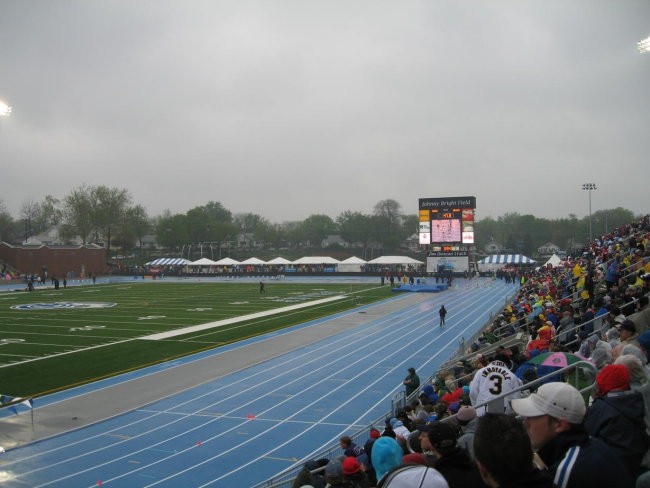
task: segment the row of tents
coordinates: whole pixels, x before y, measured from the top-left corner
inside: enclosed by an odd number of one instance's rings
[[[339,272],[357,272],[361,270],[361,266],[366,265],[399,265],[404,266],[425,264],[423,262],[406,256],[384,256],[368,261],[362,259],[354,256],[341,261],[331,257],[323,256],[307,256],[293,261],[280,257],[267,261],[262,260],[255,257],[250,258],[243,261],[237,261],[231,258],[225,258],[215,261],[208,258],[202,258],[196,261],[192,261],[181,258],[160,258],[150,262],[146,263],[146,266],[167,266],[190,267],[213,267],[252,266],[316,266],[320,265],[327,266],[335,266]]]

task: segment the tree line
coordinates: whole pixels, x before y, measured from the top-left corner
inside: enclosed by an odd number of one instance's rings
[[[252,213],[233,213],[216,200],[180,213],[173,213],[168,210],[157,216],[149,216],[142,205],[135,204],[129,191],[123,188],[81,185],[60,200],[48,195],[40,201],[28,200],[22,204],[18,218],[14,219],[0,200],[0,240],[11,243],[20,243],[55,226],[59,229],[59,235],[65,242],[79,237],[83,243],[99,243],[109,250],[118,248],[125,254],[142,247],[144,237],[153,233],[158,244],[172,252],[191,244],[212,243],[219,249],[237,247],[236,242],[255,243],[264,248],[285,249],[299,249],[318,248],[324,239],[332,235],[339,235],[364,257],[369,247],[380,249],[384,252],[397,251],[409,237],[418,232],[418,217],[416,213],[404,213],[399,203],[392,199],[380,200],[369,214],[348,209],[334,218],[324,214],[314,214],[301,221],[274,223],[260,215]],[[510,251],[534,255],[537,248],[550,241],[566,250],[585,245],[589,236],[589,216],[579,219],[571,213],[568,218],[546,219],[512,212],[496,218],[487,217],[475,223],[476,246],[480,251],[492,240]],[[619,207],[615,209],[597,211],[590,217],[594,237],[635,220],[633,212]]]

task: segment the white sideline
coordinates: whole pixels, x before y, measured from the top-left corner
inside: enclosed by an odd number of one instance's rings
[[[288,311],[290,311],[339,300],[345,298],[345,295],[340,295],[302,303],[285,307],[277,308],[265,311],[218,321],[177,329],[166,332],[140,337],[137,339],[152,340],[162,340],[177,336],[200,331],[232,324],[258,318],[265,317]]]

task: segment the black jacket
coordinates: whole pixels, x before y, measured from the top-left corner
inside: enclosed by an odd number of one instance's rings
[[[445,453],[435,462],[435,467],[442,475],[446,480],[450,488],[478,488],[487,486],[483,481],[477,467],[471,460],[465,450],[456,446],[451,452]]]

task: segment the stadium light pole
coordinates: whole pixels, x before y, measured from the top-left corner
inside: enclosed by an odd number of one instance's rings
[[[588,191],[589,209],[589,239],[590,243],[591,243],[593,239],[592,234],[592,222],[591,199],[591,194],[592,190],[596,190],[597,188],[595,183],[586,183],[582,185],[582,189]]]

